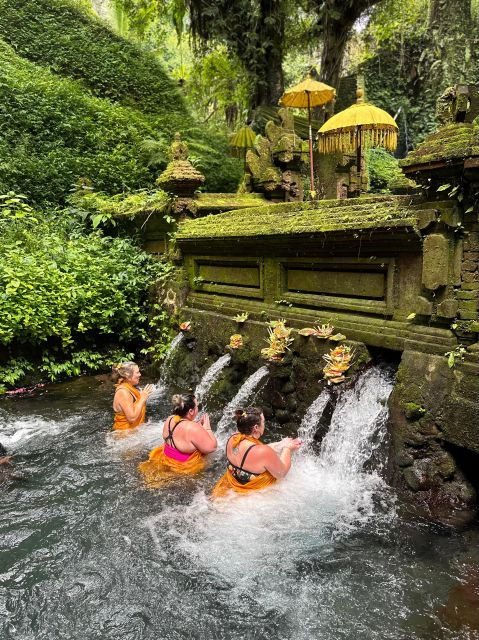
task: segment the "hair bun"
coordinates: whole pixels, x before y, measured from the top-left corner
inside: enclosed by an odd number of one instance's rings
[[[177,394],[173,395],[171,400],[174,408],[179,410],[183,409],[184,405],[184,400],[182,395],[180,394]]]

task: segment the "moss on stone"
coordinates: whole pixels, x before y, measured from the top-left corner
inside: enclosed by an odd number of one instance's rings
[[[164,172],[159,177],[157,180],[157,184],[162,185],[168,185],[171,183],[194,182],[200,184],[204,183],[205,179],[203,175],[193,167],[193,165],[187,160],[174,160],[168,164]]]
[[[203,211],[208,212],[222,212],[246,208],[256,207],[271,204],[262,194],[254,193],[232,194],[222,193],[200,193],[197,200],[199,214]]]
[[[177,235],[177,240],[214,237],[244,237],[295,234],[306,234],[345,230],[402,227],[416,227],[419,201],[407,196],[378,196],[348,200],[326,200],[310,202],[300,202],[273,204],[257,207],[231,211],[217,215],[211,215],[198,220],[189,220],[182,224]]]
[[[472,147],[478,144],[479,127],[471,123],[454,123],[443,127],[434,133],[428,136],[416,149],[409,153],[407,157],[400,161],[400,166],[405,168],[421,164],[426,164],[438,162],[444,163],[474,155]]]
[[[418,404],[413,402],[407,402],[405,405],[405,413],[406,417],[410,420],[417,420],[423,417],[426,412],[425,408]]]

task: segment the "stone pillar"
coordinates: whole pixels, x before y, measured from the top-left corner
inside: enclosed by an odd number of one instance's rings
[[[390,398],[390,426],[392,437],[390,480],[398,488],[421,515],[436,522],[449,525],[460,525],[470,521],[477,515],[477,502],[475,489],[460,469],[460,465],[448,449],[448,443],[474,451],[479,452],[479,432],[477,426],[479,411],[479,366],[468,362],[451,369],[445,357],[405,350],[397,375],[397,383]]]

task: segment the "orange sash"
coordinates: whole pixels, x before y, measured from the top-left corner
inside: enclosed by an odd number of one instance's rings
[[[146,413],[146,406],[144,405],[137,419],[132,423],[128,422],[126,416],[121,412],[115,414],[113,428],[115,430],[123,430],[136,427],[143,423],[145,421]],[[124,388],[130,392],[135,397],[134,404],[140,399],[140,392],[135,387],[124,381],[117,385],[116,388]]]
[[[139,464],[138,468],[140,472],[144,474],[146,483],[151,486],[156,487],[173,478],[178,475],[194,475],[200,473],[205,467],[205,456],[196,449],[185,462],[180,462],[164,454],[164,444],[155,448],[150,452],[148,460]]]
[[[239,483],[234,477],[228,468],[225,473],[219,480],[212,491],[212,497],[217,498],[225,495],[230,489],[241,494],[245,494],[253,490],[259,490],[268,487],[276,482],[276,478],[266,470],[257,476],[253,476],[251,480],[245,484]],[[262,444],[260,440],[256,439],[251,436],[247,436],[243,434],[236,434],[232,440],[233,448],[237,447],[241,441],[246,440],[250,441],[256,444]]]

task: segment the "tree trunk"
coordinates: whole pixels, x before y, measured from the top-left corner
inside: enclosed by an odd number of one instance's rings
[[[325,83],[337,89],[339,85],[339,81],[341,73],[343,60],[346,47],[355,18],[351,20],[340,20],[332,19],[327,15],[324,21],[324,32],[320,71],[320,80]]]
[[[285,22],[284,15],[284,0],[260,0],[260,8],[258,20],[256,25],[257,43],[257,57],[254,67],[251,68],[252,74],[252,109],[261,106],[276,106],[284,90],[284,81],[282,65],[283,59],[283,49]],[[244,60],[246,66],[252,62]]]
[[[320,3],[322,10],[320,23],[323,36],[322,41],[323,45],[320,70],[320,80],[338,90],[345,50],[352,30],[355,23],[367,9],[381,1],[382,0],[325,0],[326,8]],[[329,109],[333,108],[332,104]]]

